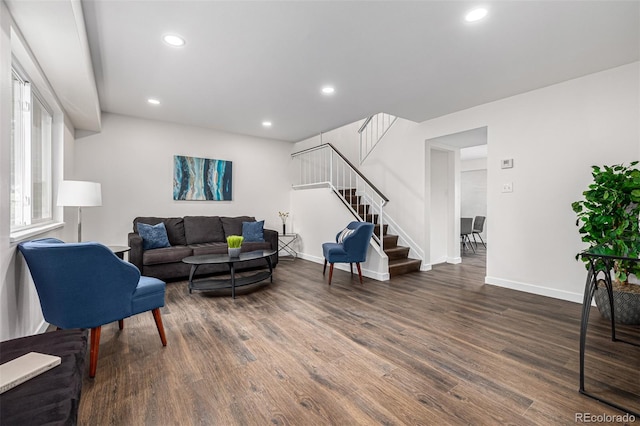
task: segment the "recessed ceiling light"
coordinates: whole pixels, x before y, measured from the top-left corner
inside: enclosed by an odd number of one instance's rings
[[[151,98],[147,99],[147,101],[149,104],[155,105],[159,105],[160,103],[160,101],[158,99]]]
[[[480,20],[486,17],[488,13],[487,9],[483,8],[477,8],[472,10],[465,15],[465,20],[468,22],[472,22]]]
[[[333,94],[335,91],[334,87],[328,86],[326,86],[322,88],[322,93],[327,94]]]
[[[263,121],[262,124],[264,127],[271,127],[272,125],[273,124],[269,121]]]
[[[181,37],[177,35],[173,34],[168,34],[163,36],[163,38],[164,42],[174,47],[180,47],[185,45],[185,40]]]

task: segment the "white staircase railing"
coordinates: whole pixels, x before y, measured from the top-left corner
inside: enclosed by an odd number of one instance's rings
[[[361,164],[397,119],[397,117],[386,113],[379,113],[368,117],[358,131],[360,135],[360,164]]]
[[[292,154],[292,160],[298,163],[295,167],[297,174],[292,186],[295,189],[299,189],[329,186],[343,203],[358,220],[375,223],[380,232],[373,238],[378,244],[381,253],[383,250],[383,239],[377,237],[383,235],[383,207],[389,200],[338,151],[330,144],[326,143],[319,146],[311,148]]]

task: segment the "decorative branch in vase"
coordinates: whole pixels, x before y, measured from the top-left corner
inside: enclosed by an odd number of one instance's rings
[[[278,213],[281,219],[283,224],[282,227],[283,235],[287,234],[286,233],[286,222],[289,215],[289,212],[280,212]]]

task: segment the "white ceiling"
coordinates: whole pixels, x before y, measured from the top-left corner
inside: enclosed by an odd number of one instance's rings
[[[461,1],[258,1],[144,1],[82,0],[82,8],[102,111],[219,129],[231,132],[295,142],[382,111],[418,122],[631,62],[640,60],[640,1],[485,1],[490,13],[484,21],[468,24],[462,18],[477,2]],[[37,29],[49,39],[69,31],[67,24],[53,21]],[[170,31],[186,37],[187,45],[179,49],[166,46],[160,37]],[[335,86],[337,92],[331,96],[321,95],[320,88],[327,83]],[[162,100],[161,106],[151,106],[145,101],[149,96]],[[80,0],[51,0],[47,3],[76,3]],[[260,126],[265,119],[274,122],[270,129]],[[75,64],[66,66],[72,79]],[[65,61],[61,54],[54,61]]]

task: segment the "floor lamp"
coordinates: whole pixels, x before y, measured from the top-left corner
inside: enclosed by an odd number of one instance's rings
[[[57,206],[78,207],[78,242],[81,242],[81,213],[82,207],[102,206],[101,191],[101,183],[82,181],[70,181],[62,181],[58,189]]]

